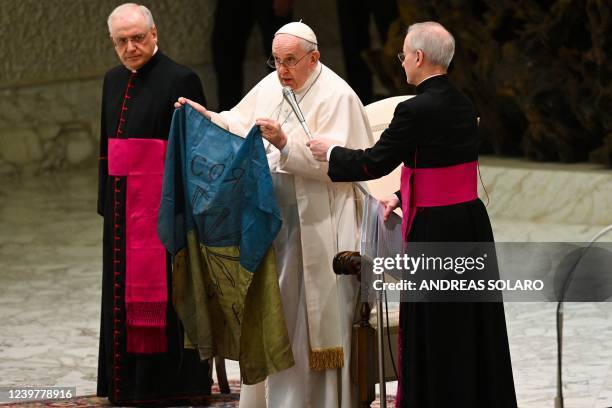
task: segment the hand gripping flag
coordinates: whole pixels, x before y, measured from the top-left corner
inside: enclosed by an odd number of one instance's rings
[[[281,226],[280,212],[277,205],[265,152],[258,127],[253,127],[245,139],[217,126],[187,105],[174,111],[168,143],[158,226],[159,239],[173,256],[173,303],[185,330],[187,346],[197,348],[202,359],[218,356],[239,361],[244,382],[249,385],[262,381],[270,374],[292,366],[294,362],[284,318],[272,244]]]

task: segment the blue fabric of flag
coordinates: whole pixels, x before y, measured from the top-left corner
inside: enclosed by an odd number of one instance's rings
[[[240,251],[240,264],[250,272],[254,272],[274,240],[281,226],[280,212],[277,204],[265,151],[259,128],[255,125],[244,139],[216,125],[189,106],[185,106],[174,111],[169,137],[158,223],[158,233],[161,241],[170,253],[175,254],[186,246],[186,233],[195,228],[201,244],[211,247],[238,246]]]

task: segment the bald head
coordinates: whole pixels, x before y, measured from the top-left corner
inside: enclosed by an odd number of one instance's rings
[[[409,26],[407,34],[406,40],[410,45],[413,50],[422,50],[425,58],[431,65],[447,69],[453,57],[455,48],[455,40],[451,33],[440,24],[432,21],[417,23]]]

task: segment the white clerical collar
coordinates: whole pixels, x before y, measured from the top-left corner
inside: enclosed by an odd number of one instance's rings
[[[318,78],[321,71],[323,67],[321,63],[317,60],[317,64],[306,81],[305,82],[298,90],[294,90],[295,95],[300,94],[301,94],[308,90],[316,80]]]
[[[420,81],[416,86],[418,86],[427,80],[434,77],[438,76],[447,75],[446,73],[438,73],[429,76]]]
[[[158,49],[157,43],[156,45],[154,51],[152,55],[152,57],[157,53]],[[135,73],[138,71],[136,70],[131,70],[131,72]]]

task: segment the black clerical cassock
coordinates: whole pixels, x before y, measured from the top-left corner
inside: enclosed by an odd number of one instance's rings
[[[331,151],[328,175],[334,181],[370,180],[386,175],[403,162],[401,193],[405,238],[409,242],[493,242],[492,229],[485,207],[477,195],[477,165],[479,141],[476,112],[470,100],[451,85],[446,74],[425,79],[417,88],[417,96],[397,105],[392,121],[374,147],[363,151],[336,147]],[[402,303],[400,307],[400,380],[398,390],[398,406],[415,408],[478,407],[517,407],[504,314],[503,303],[423,303]]]
[[[97,395],[108,397],[113,403],[146,404],[176,404],[181,398],[210,394],[208,364],[200,362],[196,351],[184,349],[183,330],[172,306],[171,261],[156,235],[157,216],[161,195],[161,180],[167,140],[175,102],[180,95],[204,104],[204,95],[199,78],[193,71],[174,62],[158,50],[146,64],[134,73],[121,65],[112,69],[104,77],[102,102],[99,179],[98,213],[104,217],[102,305]]]

